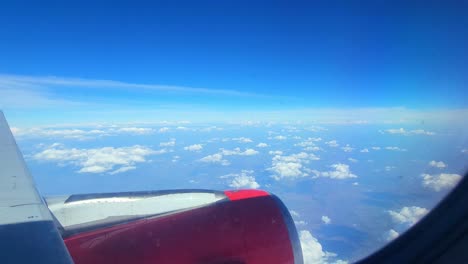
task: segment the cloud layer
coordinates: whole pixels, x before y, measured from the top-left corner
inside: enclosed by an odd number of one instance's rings
[[[166,150],[153,150],[147,147],[136,145],[129,147],[120,147],[118,148],[110,147],[83,149],[73,148],[67,148],[61,144],[56,143],[31,156],[37,160],[55,162],[61,165],[72,165],[80,168],[77,173],[100,173],[109,172],[109,174],[115,174],[125,172],[131,170],[136,169],[136,164],[146,162],[146,157],[152,155],[161,154],[166,152]]]

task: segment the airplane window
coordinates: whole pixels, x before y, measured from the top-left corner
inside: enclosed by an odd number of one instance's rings
[[[308,3],[197,1],[178,3],[160,1],[153,3],[27,3],[5,3],[0,12],[0,59],[0,105],[30,172],[69,249],[87,232],[97,235],[102,228],[111,228],[106,236],[127,239],[131,245],[139,245],[134,232],[130,239],[114,230],[116,226],[132,223],[151,223],[152,219],[166,219],[159,231],[142,231],[155,245],[163,247],[170,243],[154,234],[161,232],[177,246],[191,245],[200,252],[205,244],[189,239],[214,236],[213,245],[228,243],[215,234],[233,234],[228,246],[219,252],[229,254],[228,258],[204,256],[200,263],[245,263],[248,254],[232,253],[238,248],[248,247],[253,263],[267,263],[263,256],[274,256],[282,244],[300,252],[305,263],[351,263],[362,259],[398,237],[431,211],[459,182],[467,169],[468,149],[468,77],[466,63],[468,59],[468,18],[465,13],[467,6],[460,3],[388,3],[380,1],[348,2],[313,1]],[[279,238],[293,241],[296,230],[298,244],[286,242],[267,248],[267,244]],[[235,244],[239,232],[249,237],[244,244]],[[245,200],[260,200],[275,195],[263,204],[248,204]],[[168,229],[185,238],[175,242]],[[191,221],[190,211],[201,210],[196,219]],[[96,248],[104,242],[92,241]],[[285,233],[271,231],[285,228]]]

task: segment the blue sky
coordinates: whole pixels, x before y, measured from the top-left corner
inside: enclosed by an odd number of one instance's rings
[[[122,110],[188,109],[201,111],[276,110],[315,108],[376,108],[403,107],[411,109],[458,109],[467,107],[466,84],[467,37],[468,19],[463,13],[464,7],[459,4],[441,3],[410,4],[405,2],[391,3],[370,1],[352,4],[338,1],[296,2],[207,1],[167,3],[116,2],[42,3],[15,1],[3,4],[0,12],[1,34],[4,41],[0,42],[0,84],[2,89],[13,88],[6,76],[17,76],[27,78],[43,78],[53,76],[71,81],[66,85],[47,85],[37,87],[38,80],[33,80],[28,87],[22,86],[29,96],[18,93],[10,97],[25,97],[23,104],[4,99],[0,102],[3,108],[24,117],[27,113],[18,111],[31,106],[36,114],[50,115],[47,111],[38,112],[37,106],[53,110],[62,109],[63,119],[70,119],[77,108],[101,112],[116,108]],[[95,80],[108,80],[138,85],[165,86],[164,90],[131,86],[124,87],[99,84]],[[89,81],[87,85],[76,83],[77,79]],[[43,96],[49,100],[39,100]]]
[[[0,14],[0,107],[4,112],[41,192],[45,195],[178,188],[206,188],[215,189],[260,188],[279,195],[291,211],[299,231],[307,263],[340,263],[359,259],[397,236],[426,214],[465,174],[468,151],[468,103],[467,99],[468,23],[465,5],[453,2],[416,4],[405,1],[307,1],[301,2],[253,1],[121,2],[41,2],[15,1],[1,4]]]

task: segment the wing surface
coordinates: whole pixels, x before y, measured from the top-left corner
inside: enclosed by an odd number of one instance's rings
[[[36,189],[34,181],[29,173],[21,153],[18,148],[5,118],[4,114],[0,110],[0,239],[0,263],[72,263],[71,258],[55,225],[51,214]]]

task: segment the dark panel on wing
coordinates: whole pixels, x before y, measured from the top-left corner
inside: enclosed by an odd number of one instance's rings
[[[57,233],[55,225],[52,221],[34,221],[34,222],[0,225],[0,263],[48,263],[52,264],[67,263],[71,263],[70,257],[67,251],[62,247],[63,243],[61,236]]]

